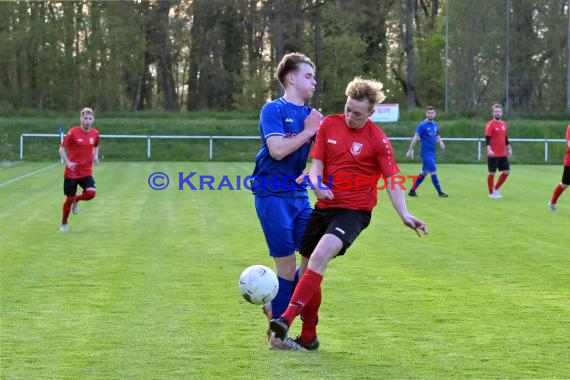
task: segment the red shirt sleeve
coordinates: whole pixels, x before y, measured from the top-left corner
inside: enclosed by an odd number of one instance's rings
[[[326,132],[327,126],[330,124],[330,120],[327,116],[322,122],[318,130],[315,141],[315,144],[311,153],[310,152],[310,157],[324,162],[326,158]]]
[[[381,172],[381,174],[384,178],[388,178],[399,173],[400,169],[396,163],[394,155],[392,146],[388,138],[383,134],[382,135],[378,142],[378,147],[377,162]]]
[[[566,136],[566,140],[569,141],[570,141],[570,123],[567,128]]]
[[[99,134],[98,132],[96,138],[95,142],[94,147],[98,147],[99,145]]]
[[[64,138],[64,139],[61,144],[61,147],[68,148],[73,141],[73,135],[71,129],[66,135]]]

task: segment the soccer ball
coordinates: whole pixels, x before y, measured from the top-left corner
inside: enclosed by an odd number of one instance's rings
[[[250,303],[259,305],[267,303],[274,299],[278,291],[279,285],[277,277],[275,273],[271,269],[266,266],[260,265],[254,265],[245,269],[240,276],[239,285],[241,295]]]

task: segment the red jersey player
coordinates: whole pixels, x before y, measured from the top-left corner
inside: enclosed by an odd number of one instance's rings
[[[300,254],[309,260],[302,261],[305,271],[294,292],[287,310],[279,318],[271,320],[270,327],[277,338],[286,339],[291,324],[298,315],[303,314],[302,333],[296,340],[304,349],[315,350],[319,345],[316,329],[321,298],[321,284],[326,267],[330,260],[339,255],[343,255],[357,237],[368,225],[371,219],[371,212],[377,202],[377,187],[374,178],[386,177],[388,194],[394,208],[406,225],[417,232],[427,234],[427,228],[424,222],[408,213],[403,189],[393,184],[391,177],[399,172],[390,143],[385,134],[368,119],[374,112],[374,104],[383,100],[382,85],[377,82],[356,78],[347,85],[345,114],[326,117],[319,128],[314,149],[311,155],[313,159],[309,177],[318,199],[301,243]],[[369,183],[362,185],[362,180],[367,178]],[[347,182],[353,184],[347,188]]]
[[[506,180],[509,174],[510,168],[508,159],[512,156],[512,150],[507,135],[507,125],[502,119],[503,111],[501,105],[497,104],[492,106],[493,115],[493,119],[486,124],[485,136],[487,148],[488,172],[488,185],[489,197],[495,199],[502,198],[499,188]],[[498,168],[501,174],[496,184],[494,184],[494,176]]]
[[[94,198],[96,194],[96,186],[92,174],[92,167],[93,163],[98,164],[99,132],[92,125],[94,121],[94,113],[92,109],[88,108],[84,108],[80,114],[81,125],[71,128],[65,137],[59,149],[59,154],[66,166],[64,174],[64,194],[67,196],[63,206],[63,216],[60,230],[65,233],[68,229],[68,218],[71,210],[76,215],[79,211],[79,201],[88,201]],[[78,185],[82,187],[83,191],[82,195],[76,196],[77,188]]]
[[[566,143],[567,147],[563,163],[564,167],[562,179],[561,183],[555,188],[550,202],[548,204],[548,208],[553,212],[555,212],[557,208],[556,204],[560,196],[564,191],[570,184],[570,123],[567,127],[566,136]]]

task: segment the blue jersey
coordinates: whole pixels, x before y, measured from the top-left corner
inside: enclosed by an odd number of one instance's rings
[[[265,105],[261,111],[259,128],[262,146],[256,156],[256,163],[251,182],[253,192],[259,196],[274,195],[284,197],[308,197],[306,187],[297,185],[295,180],[303,171],[306,165],[312,139],[308,141],[299,148],[281,160],[276,160],[271,157],[266,141],[269,136],[282,136],[286,138],[291,138],[304,130],[304,121],[312,109],[307,105],[299,106],[288,102],[283,98],[279,98]]]
[[[419,136],[421,144],[421,158],[435,158],[436,154],[436,139],[439,134],[438,124],[425,118],[418,126],[415,133]]]

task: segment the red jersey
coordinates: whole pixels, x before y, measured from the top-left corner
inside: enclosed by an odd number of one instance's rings
[[[570,166],[570,146],[568,146],[568,142],[570,142],[570,124],[568,124],[568,129],[566,129],[566,154],[564,157],[564,166]]]
[[[395,162],[391,144],[386,135],[373,123],[369,120],[361,129],[352,129],[347,126],[344,114],[327,116],[322,122],[318,131],[314,148],[310,155],[313,158],[323,161],[324,165],[322,183],[330,188],[334,195],[334,200],[317,200],[316,208],[340,208],[371,211],[377,203],[377,192],[376,185],[381,175],[386,179],[398,173],[400,169]],[[368,183],[357,185],[359,179],[368,178]],[[332,178],[332,187],[329,183]]]
[[[507,155],[506,145],[507,129],[507,125],[504,121],[500,120],[492,120],[487,123],[485,132],[485,136],[490,138],[490,145],[496,157],[506,157]]]
[[[99,132],[95,129],[91,127],[89,132],[85,132],[79,125],[70,129],[60,146],[66,148],[69,161],[76,163],[78,165],[71,171],[66,165],[64,176],[66,178],[80,178],[90,176],[92,175],[93,153],[93,149],[99,145]]]

